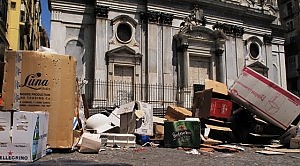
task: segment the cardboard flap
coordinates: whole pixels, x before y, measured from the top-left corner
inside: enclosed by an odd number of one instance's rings
[[[139,119],[144,117],[145,116],[145,112],[141,110],[136,110],[135,113],[136,117]]]
[[[122,114],[132,112],[134,111],[135,103],[136,102],[131,102],[120,106],[119,111],[118,109],[118,114]]]
[[[193,111],[193,117],[198,117],[207,119],[208,118],[210,114],[211,104],[212,93],[212,89],[207,89],[205,90],[196,92],[194,97],[193,106],[192,113]]]
[[[153,117],[153,123],[165,124],[164,123],[164,121],[168,120],[167,119],[154,116]]]
[[[211,89],[212,87],[213,91],[213,92],[222,94],[224,95],[228,95],[228,88],[226,84],[219,82],[207,79],[205,79],[205,89]]]

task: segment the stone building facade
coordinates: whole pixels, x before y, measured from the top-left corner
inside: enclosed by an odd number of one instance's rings
[[[9,43],[6,37],[7,27],[7,17],[8,5],[8,1],[6,0],[0,0],[0,95],[2,92],[2,84],[4,68],[4,56],[5,50],[9,47]]]
[[[286,89],[285,59],[283,30],[280,24],[278,8],[276,0],[261,1],[257,0],[169,0],[162,1],[152,0],[98,0],[94,1],[72,0],[63,1],[57,0],[50,0],[52,17],[51,22],[50,46],[59,53],[72,55],[77,58],[77,76],[88,80],[125,81],[133,84],[143,84],[147,85],[158,84],[163,86],[167,84],[178,87],[175,93],[181,103],[186,102],[183,89],[192,85],[204,84],[205,79],[217,80],[231,86],[241,72],[243,67],[249,66],[272,80]],[[93,101],[104,100],[109,94],[103,96],[93,95]],[[145,92],[145,96],[151,92]],[[106,93],[110,93],[109,88]]]
[[[285,44],[287,77],[287,89],[297,95],[300,96],[300,15],[299,17],[300,9],[300,4],[299,0],[279,0],[278,5],[280,10],[281,20],[283,25],[285,25],[286,33],[286,40]]]
[[[8,17],[7,21],[8,25],[7,32],[7,39],[9,43],[9,49],[14,50],[37,50],[40,45],[40,29],[41,25],[40,21],[41,15],[41,7],[40,0],[8,0],[8,11],[7,15]]]

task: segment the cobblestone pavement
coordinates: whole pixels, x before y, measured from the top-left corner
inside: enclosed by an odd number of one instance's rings
[[[101,165],[115,165],[119,166],[134,165],[140,166],[141,165],[173,165],[171,166],[194,165],[208,166],[215,165],[236,165],[251,166],[255,165],[262,166],[300,166],[300,153],[287,153],[283,155],[267,155],[256,153],[257,150],[263,150],[263,148],[243,147],[246,150],[235,153],[218,152],[197,154],[189,154],[185,151],[181,149],[145,147],[137,147],[137,148],[121,149],[107,149],[96,154],[85,154],[77,152],[77,151],[69,153],[51,153],[33,163],[22,163],[6,164],[9,165]]]

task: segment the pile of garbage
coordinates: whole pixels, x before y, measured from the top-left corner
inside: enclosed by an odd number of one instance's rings
[[[79,139],[77,146],[80,152],[98,152],[104,150],[108,147],[129,148],[136,147],[136,144],[169,148],[184,148],[195,149],[191,153],[196,153],[195,148],[208,152],[212,150],[233,152],[245,150],[237,145],[261,144],[268,145],[268,150],[258,152],[267,154],[274,153],[278,153],[274,147],[300,149],[300,132],[299,128],[300,112],[300,101],[298,97],[286,91],[249,68],[244,68],[243,73],[229,89],[225,84],[211,80],[205,80],[205,87],[202,91],[195,92],[193,102],[192,111],[182,107],[173,105],[168,106],[167,110],[163,118],[159,117],[153,116],[153,109],[150,104],[139,101],[131,102],[116,108],[107,116],[103,114],[96,114],[90,117],[86,121],[86,127],[83,131],[83,135]]]
[[[235,152],[245,150],[237,145],[262,144],[271,145],[265,150],[258,153],[271,154],[300,150],[300,99],[249,68],[245,67],[240,76],[229,89],[224,83],[206,79],[204,89],[194,92],[192,111],[177,105],[169,105],[164,116],[160,117],[153,116],[153,105],[140,101],[133,101],[115,108],[114,110],[89,116],[88,108],[85,96],[81,91],[81,87],[85,84],[76,80],[76,60],[70,56],[34,51],[8,51],[5,55],[5,68],[2,99],[0,97],[0,161],[11,162],[33,162],[44,156],[52,150],[60,149],[77,150],[81,153],[98,153],[108,148],[135,148],[139,146],[146,146],[185,149],[189,149],[188,154],[207,153],[215,151]]]

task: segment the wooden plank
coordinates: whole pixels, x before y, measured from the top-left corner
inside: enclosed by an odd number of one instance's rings
[[[268,155],[283,155],[286,153],[278,152],[270,151],[266,150],[262,150],[260,151],[256,151],[256,153],[258,153]]]
[[[232,130],[231,129],[227,127],[223,127],[211,125],[207,125],[206,123],[206,127],[214,130],[217,130],[231,132]]]
[[[205,144],[201,144],[201,149],[203,147],[208,148],[212,148],[217,151],[225,152],[236,153],[234,152],[239,152],[239,150],[238,149],[226,147],[216,146]]]
[[[90,118],[89,117],[89,111],[88,104],[86,99],[85,94],[83,94],[81,95],[84,107],[84,114],[86,119]]]
[[[277,149],[279,148],[273,148],[265,147],[265,150],[277,152],[288,153],[300,153],[300,149],[291,149],[283,148]]]

